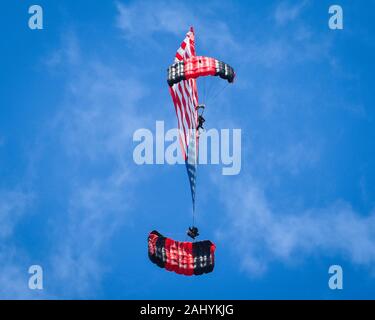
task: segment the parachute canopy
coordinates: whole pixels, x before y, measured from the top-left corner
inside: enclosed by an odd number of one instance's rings
[[[215,246],[211,241],[207,240],[196,242],[179,242],[163,236],[158,231],[152,231],[148,237],[148,254],[151,261],[160,267],[170,271],[189,276],[194,275],[201,275],[204,273],[209,273],[213,271],[214,267],[214,258]]]
[[[184,80],[195,79],[202,76],[218,76],[226,80],[230,83],[234,82],[235,73],[232,67],[225,63],[220,61],[213,58],[200,56],[192,56],[192,57],[176,62],[168,68],[168,77],[167,81],[170,87],[171,86]]]

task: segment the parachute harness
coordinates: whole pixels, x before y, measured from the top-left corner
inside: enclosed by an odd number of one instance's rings
[[[198,124],[197,129],[198,133],[198,139],[199,137],[200,129],[204,130],[203,125],[205,121],[204,117],[203,119],[203,114],[205,109],[205,105],[203,104],[197,105],[195,109],[198,111],[201,110],[201,112],[202,113],[198,114]]]
[[[191,237],[194,241],[196,237],[200,235],[199,234],[198,228],[193,225],[192,227],[189,227],[187,234],[190,238]]]

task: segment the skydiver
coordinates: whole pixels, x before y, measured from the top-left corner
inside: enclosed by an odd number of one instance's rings
[[[199,115],[198,118],[198,125],[197,130],[201,129],[204,130],[203,125],[205,121],[205,120],[202,115]]]
[[[202,109],[202,111],[200,115],[198,115],[198,125],[197,130],[201,129],[204,130],[203,125],[205,121],[205,120],[203,116],[204,111],[205,107],[205,105],[203,104],[196,106],[196,110]]]
[[[189,227],[188,232],[187,230],[187,235],[193,239],[195,240],[195,238],[199,236],[198,228],[193,226],[194,227]]]

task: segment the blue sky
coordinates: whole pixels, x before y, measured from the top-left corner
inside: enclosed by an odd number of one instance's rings
[[[375,53],[373,40],[375,1],[338,1],[344,11],[344,30],[331,31],[328,27],[330,1],[270,1],[183,3],[172,1],[66,1],[55,3],[39,0],[44,12],[44,30],[28,29],[28,8],[34,1],[6,1],[1,23],[0,126],[0,298],[186,299],[318,299],[375,298],[375,202],[373,57]],[[147,233],[155,228],[169,237],[184,240],[184,231],[191,221],[191,201],[184,165],[136,165],[133,160],[133,132],[139,128],[155,129],[155,120],[164,120],[167,128],[174,128],[177,123],[166,83],[166,70],[190,25],[195,27],[197,53],[223,60],[235,68],[238,80],[205,110],[206,128],[242,128],[242,170],[238,176],[222,176],[220,165],[200,166],[198,174],[197,217],[202,236],[217,244],[216,267],[213,273],[199,277],[183,277],[159,269],[147,260]],[[44,271],[44,291],[28,290],[28,266],[40,264]],[[342,265],[344,273],[344,289],[333,291],[328,288],[328,267],[334,264]]]

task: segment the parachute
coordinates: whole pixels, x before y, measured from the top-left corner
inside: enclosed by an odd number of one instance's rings
[[[197,78],[204,78],[208,76],[215,76],[225,80],[229,83],[233,83],[235,76],[234,70],[230,65],[210,57],[196,56],[195,47],[195,37],[193,28],[191,27],[176,53],[174,62],[167,70],[167,81],[177,117],[181,150],[185,162],[189,180],[192,202],[192,209],[193,223],[186,234],[194,240],[199,234],[198,229],[195,225],[196,174],[197,167],[199,136],[204,123],[203,112],[205,106],[198,103]],[[211,241],[207,240],[195,242],[179,242],[163,236],[156,231],[152,231],[148,238],[148,253],[151,261],[161,267],[179,274],[192,275],[199,275],[213,271],[215,246]]]
[[[208,240],[196,242],[179,242],[163,236],[158,231],[152,231],[148,237],[148,254],[151,261],[160,267],[170,271],[189,276],[194,275],[203,275],[201,274],[212,272],[214,267],[214,258],[215,246],[212,242]]]
[[[170,87],[171,86],[184,80],[195,79],[202,76],[218,76],[223,79],[227,80],[231,84],[234,80],[235,74],[233,68],[227,64],[213,58],[200,56],[193,56],[193,57],[177,62],[172,65],[168,68],[168,77],[167,81]]]

